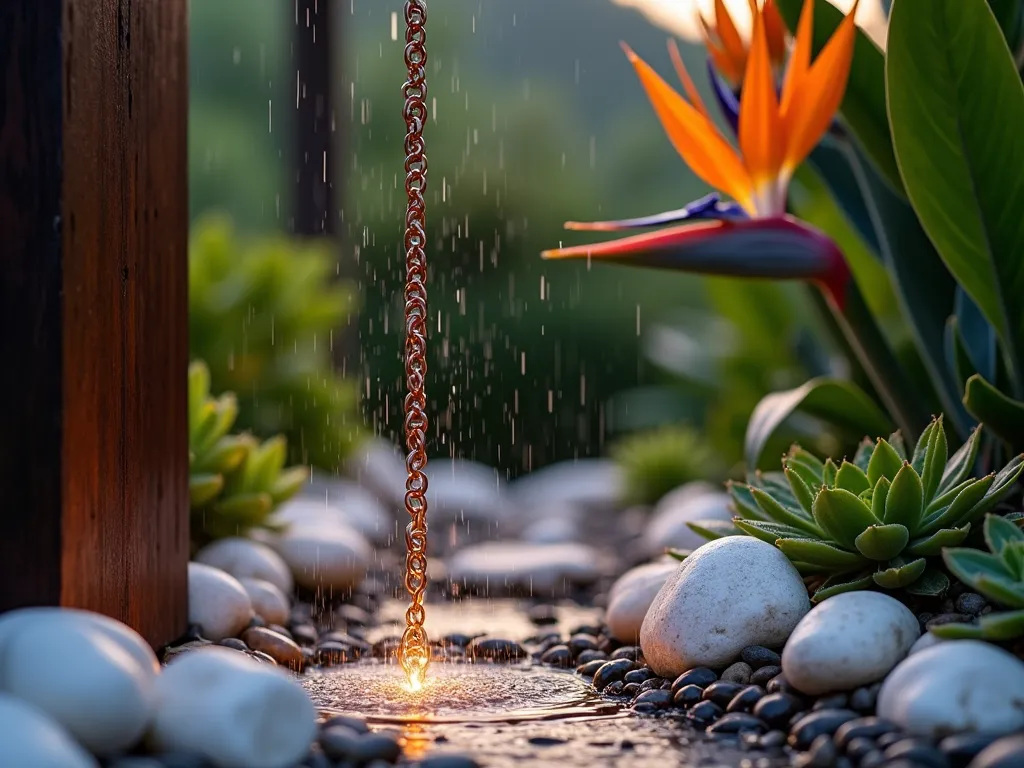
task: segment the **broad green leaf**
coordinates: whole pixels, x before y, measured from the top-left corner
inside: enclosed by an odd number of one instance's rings
[[[863,32],[857,29],[853,60],[844,97],[839,111],[844,122],[875,165],[895,190],[902,191],[902,185],[891,143],[885,103],[885,74],[883,54]],[[814,0],[813,54],[818,55],[843,18],[842,12],[825,0]],[[791,32],[795,32],[804,0],[776,0],[777,7]]]
[[[964,542],[972,526],[968,523],[959,528],[944,528],[929,536],[917,539],[910,543],[907,549],[908,554],[916,556],[930,557],[940,555],[944,548],[957,546]]]
[[[860,435],[884,433],[891,428],[891,423],[885,413],[860,389],[852,383],[835,379],[820,378],[811,380],[796,389],[769,394],[761,400],[755,408],[748,424],[745,442],[745,454],[748,467],[758,467],[763,449],[772,435],[787,418],[799,411],[823,420],[849,432]]]
[[[972,471],[977,457],[981,427],[973,431],[968,439],[953,455],[947,463],[937,492],[941,494],[947,492],[968,478]]]
[[[786,538],[778,540],[775,544],[788,558],[805,562],[832,570],[851,570],[866,565],[866,560],[858,554],[847,551],[825,542],[809,539]]]
[[[893,480],[886,498],[884,523],[901,524],[911,530],[916,530],[920,523],[923,510],[923,489],[920,477],[913,467],[905,463]]]
[[[880,478],[884,477],[891,481],[903,466],[903,460],[887,441],[883,439],[879,439],[870,457],[867,468],[867,476],[872,486],[876,486]]]
[[[735,525],[725,521],[715,520],[699,520],[685,523],[689,528],[703,538],[710,540],[741,534]]]
[[[837,486],[858,495],[871,488],[873,484],[869,482],[868,477],[865,472],[853,464],[844,460],[840,466],[836,478]]]
[[[893,144],[907,194],[925,229],[945,263],[1003,340],[1014,376],[1020,376],[1019,364],[1024,325],[1024,219],[1019,213],[1024,194],[1024,131],[1024,86],[994,15],[983,0],[898,0],[890,18],[885,74]]]
[[[987,0],[994,14],[1011,51],[1018,51],[1021,41],[1021,35],[1024,30],[1024,4],[1019,0]]]
[[[929,597],[940,597],[947,591],[950,585],[950,580],[942,570],[928,566],[920,578],[907,587],[907,591],[911,594]]]
[[[828,578],[814,593],[812,597],[812,602],[817,603],[841,593],[869,589],[873,584],[873,580],[870,574],[864,575],[838,574]]]
[[[873,576],[875,583],[886,589],[897,589],[907,587],[912,584],[923,575],[926,569],[926,560],[921,558],[902,565],[892,567],[876,572]]]
[[[774,545],[781,539],[791,539],[803,537],[812,538],[805,531],[776,523],[764,521],[735,519],[735,524],[738,528],[750,535],[761,540]]]
[[[973,369],[972,373],[979,373],[990,381],[995,381],[997,376],[999,352],[997,334],[976,304],[959,285],[956,293],[955,306],[956,310],[955,317],[961,343]],[[961,377],[960,381],[965,381],[970,375]]]
[[[812,511],[816,522],[829,537],[839,544],[850,549],[854,548],[855,542],[865,529],[880,522],[872,514],[868,506],[854,494],[842,488],[823,488],[814,500]]]
[[[904,550],[909,540],[909,532],[903,525],[895,524],[874,525],[867,528],[855,539],[855,547],[860,553],[871,560],[880,561],[888,561],[900,555]]]
[[[1015,447],[1024,446],[1024,402],[1011,398],[999,390],[979,375],[975,375],[967,380],[964,401],[969,412],[1006,442]]]

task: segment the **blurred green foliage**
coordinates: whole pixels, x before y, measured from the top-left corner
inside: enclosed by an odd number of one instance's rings
[[[718,457],[705,440],[693,427],[684,425],[663,427],[629,435],[614,444],[611,451],[612,458],[622,467],[625,481],[625,503],[653,505],[665,495],[681,485],[698,480],[712,481],[722,479],[722,470]]]

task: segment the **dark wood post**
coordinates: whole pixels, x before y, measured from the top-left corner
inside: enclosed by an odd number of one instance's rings
[[[59,604],[96,610],[130,624],[157,646],[181,634],[187,620],[188,497],[187,488],[187,0],[6,0],[0,4],[0,610],[29,605]]]

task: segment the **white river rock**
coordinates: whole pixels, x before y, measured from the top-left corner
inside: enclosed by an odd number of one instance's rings
[[[293,580],[290,570],[282,558],[267,545],[243,537],[229,537],[212,542],[199,550],[193,560],[226,572],[237,579],[250,578],[259,579],[270,582],[286,595],[290,595],[293,588]]]
[[[251,601],[245,589],[237,579],[222,570],[201,563],[189,562],[188,570],[189,623],[201,625],[203,637],[215,641],[236,636],[248,625],[254,615]]]
[[[654,599],[667,580],[681,565],[678,561],[669,560],[640,565],[626,572],[614,583],[609,592],[605,620],[613,637],[623,643],[634,644],[638,642],[641,628],[644,618]]]

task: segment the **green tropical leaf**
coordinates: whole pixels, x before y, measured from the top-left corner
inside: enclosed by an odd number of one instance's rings
[[[879,439],[872,452],[867,467],[867,476],[872,487],[876,486],[880,478],[884,477],[891,481],[903,466],[904,461],[892,446],[885,439]]]
[[[871,575],[837,574],[828,578],[814,593],[812,597],[812,602],[817,603],[841,593],[869,589],[874,583]]]
[[[923,488],[920,477],[911,465],[905,463],[893,480],[886,498],[884,523],[902,524],[910,530],[916,530],[921,522],[921,518],[923,510]]]
[[[896,565],[874,573],[872,577],[876,584],[886,589],[898,589],[907,587],[919,579],[924,573],[926,569],[926,560],[922,558],[904,564]]]
[[[898,0],[890,17],[885,73],[893,144],[907,194],[925,229],[947,266],[1000,335],[1008,355],[1012,377],[1020,377],[1021,345],[1024,335],[1024,219],[1018,214],[1024,189],[1024,130],[1024,86],[998,24],[988,5],[980,0]]]
[[[976,373],[967,380],[964,397],[964,403],[970,413],[1010,445],[1018,447],[1024,446],[1024,403],[1006,395]]]
[[[794,413],[801,412],[816,417],[850,433],[859,435],[884,433],[891,428],[891,422],[870,397],[852,383],[836,379],[818,378],[809,381],[796,389],[769,394],[758,403],[749,420],[745,442],[745,454],[748,467],[758,467],[765,445],[778,428]]]
[[[844,550],[831,544],[817,540],[802,538],[783,538],[774,543],[790,560],[797,560],[832,570],[840,570],[847,571],[866,566],[866,560],[858,554]]]
[[[943,548],[958,546],[964,541],[972,526],[968,523],[959,528],[944,528],[929,536],[917,539],[910,543],[907,549],[909,555],[928,557],[937,556],[941,553]]]
[[[854,549],[857,538],[868,528],[879,523],[865,503],[852,493],[842,488],[823,488],[814,500],[812,512],[816,523],[832,540],[849,549]]]
[[[893,152],[885,101],[885,62],[883,54],[863,32],[858,29],[855,43],[854,54],[844,98],[839,110],[843,121],[853,133],[857,141],[894,190],[902,191],[903,185]],[[843,18],[843,13],[825,0],[815,0],[812,52],[817,55],[828,41]],[[804,0],[776,0],[777,6],[790,31],[795,32]]]
[[[920,578],[907,587],[907,592],[915,595],[929,597],[940,597],[946,593],[950,585],[949,579],[942,570],[928,566]]]
[[[863,556],[876,561],[889,561],[901,554],[909,541],[909,532],[905,526],[897,524],[888,524],[886,525],[874,525],[865,529],[855,540],[855,547]]]

